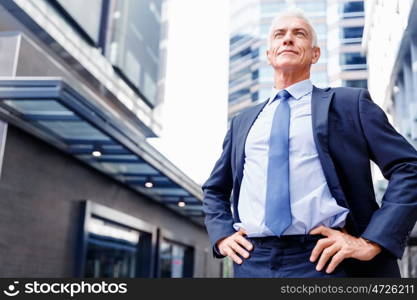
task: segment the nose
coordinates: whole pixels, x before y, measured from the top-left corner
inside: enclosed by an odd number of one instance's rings
[[[293,36],[291,32],[289,31],[287,32],[286,32],[285,36],[284,36],[282,41],[283,45],[287,46],[289,45],[293,45]]]

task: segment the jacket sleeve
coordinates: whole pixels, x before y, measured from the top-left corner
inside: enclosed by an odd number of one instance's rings
[[[374,212],[370,222],[361,236],[367,239],[376,242],[390,252],[399,259],[403,256],[404,250],[408,239],[417,219],[417,152],[390,124],[385,114],[381,108],[372,101],[368,91],[363,89],[359,97],[359,114],[364,134],[367,141],[370,157],[379,167],[383,175],[389,182],[387,189],[383,197],[380,208]]]
[[[211,243],[213,247],[213,253],[215,257],[220,258],[224,257],[218,252],[215,246],[216,242],[221,239],[235,233],[233,226],[233,219],[230,198],[233,186],[233,178],[231,162],[232,138],[233,125],[235,118],[233,118],[231,122],[230,127],[225,137],[223,144],[223,150],[221,155],[214,167],[207,181],[203,184],[202,188],[204,193],[203,206],[203,210],[205,214],[205,223]]]

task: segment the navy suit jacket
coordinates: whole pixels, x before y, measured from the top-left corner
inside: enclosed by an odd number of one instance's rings
[[[312,99],[312,120],[314,140],[325,177],[332,195],[339,205],[349,209],[346,225],[347,232],[355,236],[361,236],[377,243],[383,247],[383,252],[377,256],[377,263],[371,266],[369,262],[352,261],[354,270],[352,276],[375,276],[380,275],[395,276],[388,270],[399,269],[395,258],[401,258],[409,236],[417,219],[417,152],[389,123],[383,110],[372,101],[367,90],[355,88],[334,88],[320,89],[313,86]],[[231,120],[230,126],[223,143],[223,151],[209,178],[203,185],[204,197],[203,206],[206,217],[205,223],[213,247],[217,241],[234,233],[233,222],[239,222],[238,205],[238,197],[243,175],[245,141],[251,126],[267,102],[266,101],[243,112]],[[370,159],[376,163],[389,183],[380,208],[376,201],[373,188],[370,165]],[[388,269],[378,269],[380,264],[389,265]],[[359,269],[368,268],[369,273],[360,273]]]

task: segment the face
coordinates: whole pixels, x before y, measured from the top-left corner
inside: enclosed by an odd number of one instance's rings
[[[313,47],[313,36],[309,25],[302,19],[295,17],[287,17],[281,19],[275,24],[270,37],[270,47],[267,51],[267,56],[268,62],[276,71],[281,72],[291,71],[292,72],[309,72],[311,64],[313,64],[317,62],[320,56],[320,47]]]

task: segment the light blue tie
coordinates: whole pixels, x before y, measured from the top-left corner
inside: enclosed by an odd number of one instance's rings
[[[272,232],[279,236],[289,227],[292,222],[291,211],[289,187],[289,138],[290,116],[290,108],[287,100],[291,97],[290,93],[285,90],[281,90],[277,95],[274,100],[279,100],[280,102],[274,114],[270,136],[268,159],[267,182],[265,224]]]

